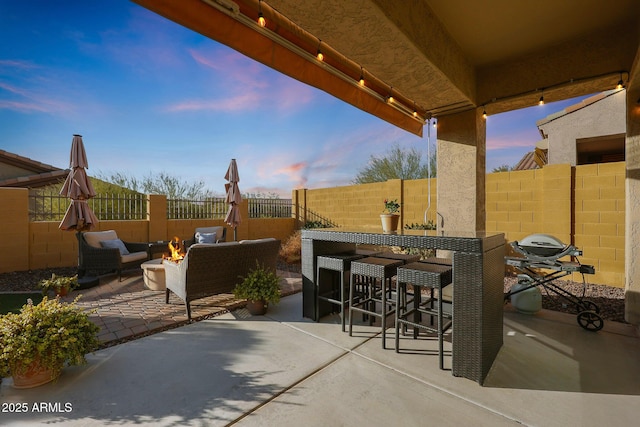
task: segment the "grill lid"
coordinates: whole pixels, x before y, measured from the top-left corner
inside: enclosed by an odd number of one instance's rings
[[[533,234],[528,236],[516,243],[520,248],[529,253],[541,256],[550,256],[555,255],[561,252],[565,249],[566,245],[553,236],[545,234]]]

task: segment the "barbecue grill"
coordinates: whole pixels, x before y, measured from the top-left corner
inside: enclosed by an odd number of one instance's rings
[[[582,256],[582,251],[572,245],[566,245],[555,237],[545,234],[533,234],[519,241],[512,242],[511,245],[516,253],[523,257],[505,257],[505,264],[514,267],[522,273],[518,275],[520,285],[517,290],[505,294],[505,300],[516,294],[537,286],[543,287],[548,293],[553,292],[576,306],[578,312],[577,321],[580,326],[589,331],[598,331],[604,326],[604,322],[599,313],[599,307],[591,301],[583,299],[586,289],[585,274],[595,274],[595,267],[579,263],[578,256]],[[578,296],[561,287],[561,282],[554,282],[555,280],[575,272],[581,273],[583,286],[582,295]],[[563,261],[559,259],[570,256],[571,261]]]

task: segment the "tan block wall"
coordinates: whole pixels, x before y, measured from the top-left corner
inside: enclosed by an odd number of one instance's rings
[[[167,209],[167,201],[166,196],[153,194],[148,196],[147,211],[147,218],[153,218],[153,221],[149,221],[148,237],[150,241],[166,240],[167,232],[168,228],[166,215]]]
[[[427,215],[427,221],[431,220],[435,225],[437,222],[437,179],[421,179],[419,180],[410,180],[404,181],[403,192],[403,210],[404,212],[402,226],[409,224],[424,224],[425,210]],[[429,186],[430,188],[430,205],[429,202]]]
[[[572,243],[583,251],[582,263],[594,265],[597,274],[585,276],[588,282],[620,287],[624,287],[625,203],[624,181],[625,177],[625,163],[620,163],[580,166],[573,168],[569,165],[550,165],[538,170],[494,173],[486,175],[486,231],[504,233],[508,243],[535,233],[551,234],[566,243]],[[431,204],[427,218],[436,221],[437,204],[434,180],[396,181],[312,190],[293,190],[292,199],[343,227],[364,225],[371,226],[380,226],[378,215],[381,211],[384,198],[397,198],[402,206],[402,224],[422,223],[428,197],[427,181],[432,185]],[[570,279],[582,280],[581,276],[577,274]],[[511,247],[507,243],[507,254],[512,253]]]
[[[505,233],[506,241],[516,241],[534,233],[540,232],[543,221],[543,206],[542,201],[543,197],[542,180],[543,170],[532,170],[528,171],[504,172],[488,174],[486,178],[486,231],[491,232],[498,232]]]
[[[558,238],[563,242],[568,243],[572,242],[572,167],[568,164],[557,164],[555,165],[548,165],[543,168],[542,181],[542,223],[539,232],[552,235]]]
[[[615,284],[620,287],[624,287],[625,260],[625,162],[579,166],[575,167],[575,188],[574,192],[575,220],[575,245],[583,251],[582,263],[594,265],[597,273],[589,278],[591,282],[598,283]],[[580,275],[575,275],[574,280],[580,279]]]
[[[256,218],[249,221],[250,238],[255,239],[271,237],[278,239],[283,243],[292,235],[297,228],[295,218]]]
[[[29,269],[29,227],[28,204],[28,190],[16,188],[0,188],[0,235],[4,244],[0,245],[0,272],[24,270]]]
[[[401,201],[401,180],[393,180],[388,182],[328,188],[306,191],[306,204],[314,213],[327,218],[340,226],[345,227],[361,225],[374,226],[380,224],[379,214],[381,214],[384,208],[383,202],[385,198]]]
[[[427,183],[431,184],[431,206],[426,218],[436,221],[436,179],[409,180],[405,181],[397,179],[384,182],[309,190],[304,189],[292,191],[292,200],[300,203],[299,211],[304,215],[304,205],[316,214],[329,219],[340,227],[359,226],[381,226],[379,215],[384,211],[384,199],[397,200],[400,205],[401,225],[424,222],[424,213],[428,206],[428,190]]]
[[[37,269],[53,267],[62,267],[77,264],[78,258],[78,246],[75,232],[59,230],[59,222],[31,222],[29,229],[29,246],[27,252],[29,255],[29,269]]]

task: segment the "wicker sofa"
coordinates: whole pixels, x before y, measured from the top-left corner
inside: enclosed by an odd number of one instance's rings
[[[120,280],[122,271],[131,268],[136,268],[149,259],[149,243],[134,243],[121,241],[114,230],[106,231],[77,233],[77,237],[79,246],[79,276],[81,277],[90,271],[100,274],[113,272],[117,272]],[[122,242],[124,249],[121,249],[111,243],[116,243]]]
[[[212,227],[204,227],[196,228],[193,236],[189,239],[183,241],[183,246],[186,250],[192,245],[196,243],[202,243],[204,242],[199,242],[198,233],[215,233],[215,243],[220,243],[226,241],[226,228],[222,226],[214,226]]]
[[[191,301],[213,295],[232,292],[234,288],[251,269],[255,268],[257,262],[266,268],[276,271],[278,254],[280,247],[280,240],[269,238],[270,239],[248,240],[237,242],[226,242],[214,244],[193,244],[188,250],[183,260],[179,264],[169,260],[164,260],[166,283],[166,303],[169,303],[170,290],[185,302],[188,320],[191,320]]]

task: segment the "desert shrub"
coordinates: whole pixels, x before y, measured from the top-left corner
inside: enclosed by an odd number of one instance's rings
[[[292,264],[299,263],[301,260],[301,232],[298,230],[291,235],[281,246],[279,254],[282,259],[287,263]]]

